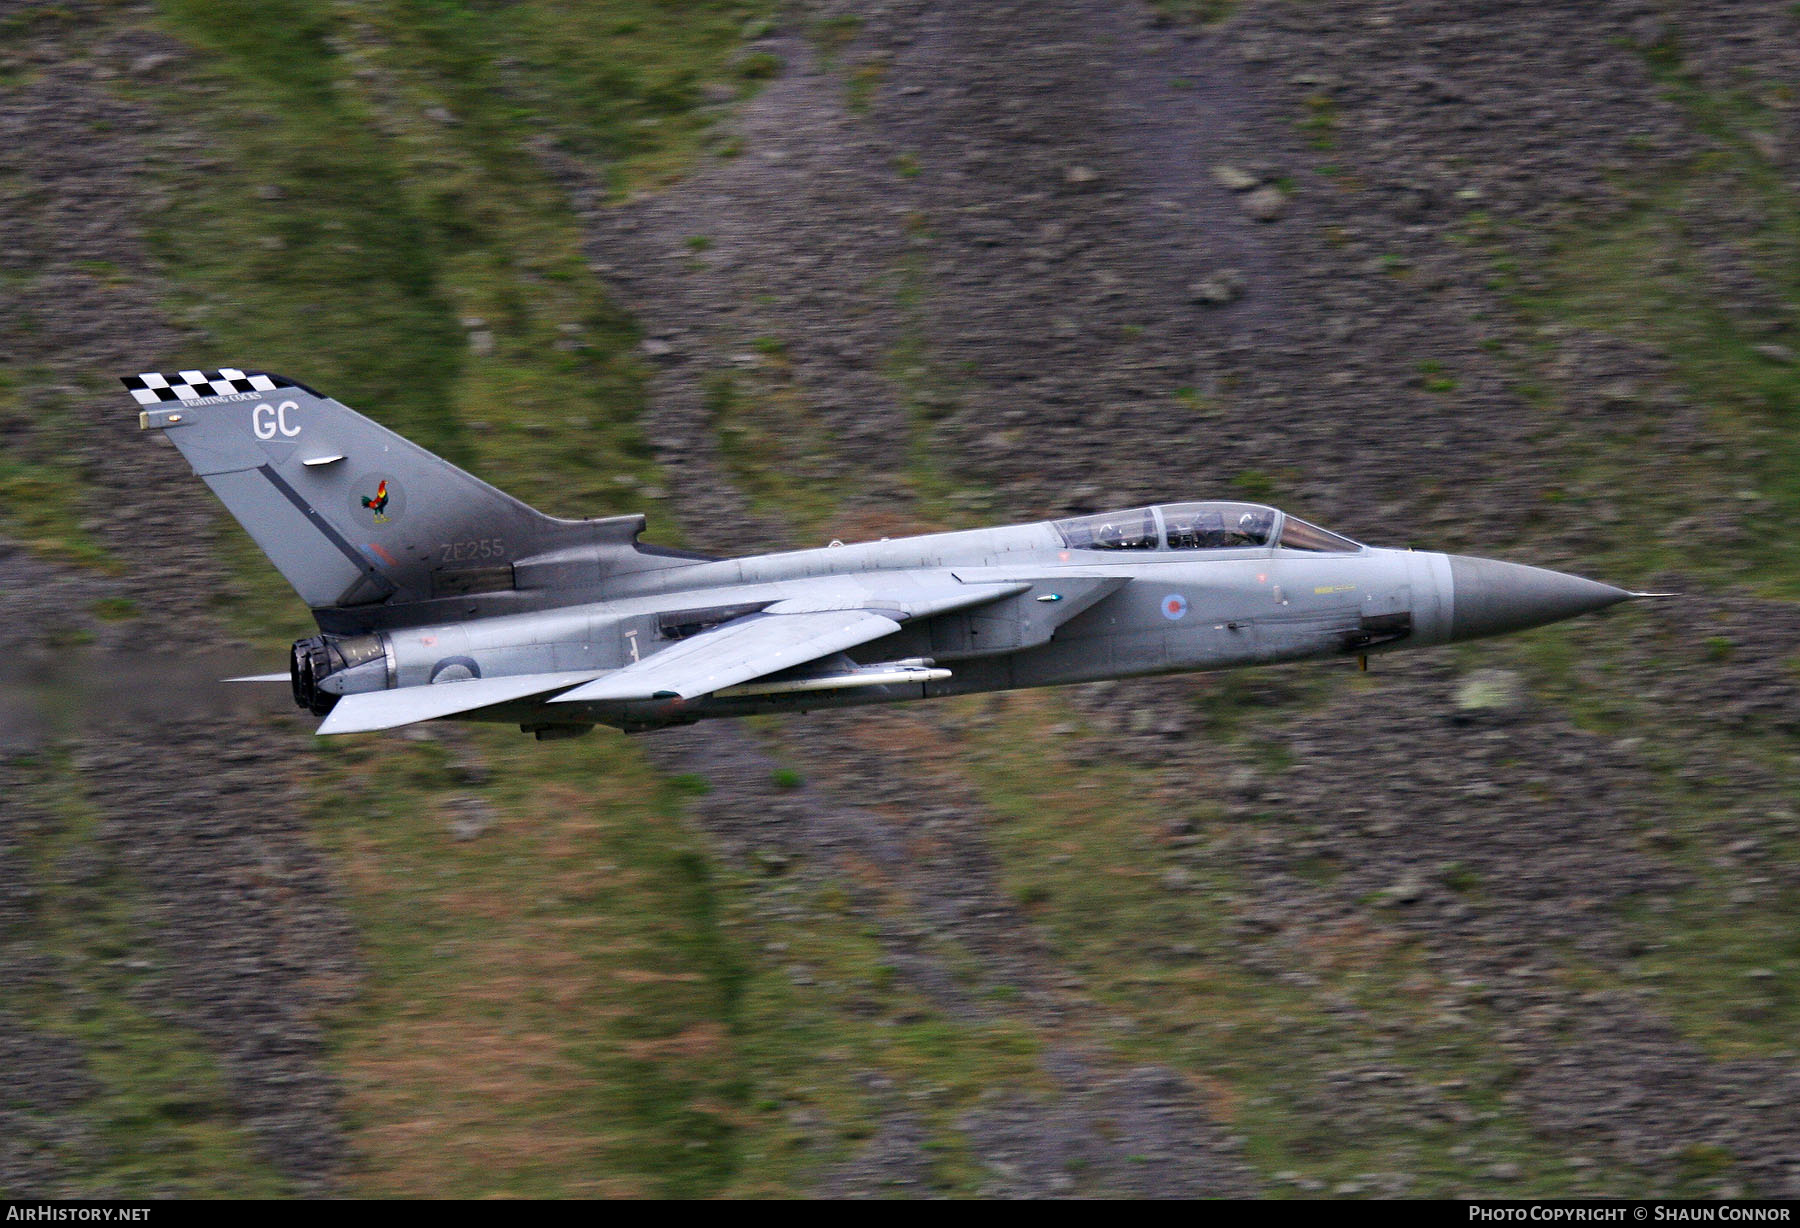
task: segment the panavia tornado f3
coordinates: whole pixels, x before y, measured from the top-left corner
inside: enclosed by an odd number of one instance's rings
[[[320,734],[376,730],[447,717],[517,724],[540,739],[573,736],[601,723],[634,732],[718,717],[835,707],[1312,659],[1349,658],[1517,631],[1595,611],[1641,594],[1555,571],[1473,557],[1361,545],[1268,506],[1222,501],[1169,503],[1024,525],[942,533],[739,558],[720,558],[641,543],[642,514],[576,521],[547,517],[317,391],[274,374],[227,369],[125,377],[145,428],[164,432],[310,607],[321,634],[294,643],[289,671],[252,680],[290,682],[296,703],[323,718]]]

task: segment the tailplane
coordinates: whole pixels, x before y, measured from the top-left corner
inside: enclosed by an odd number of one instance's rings
[[[427,613],[400,614],[417,603],[461,602],[463,615],[520,609],[533,589],[596,588],[606,574],[675,565],[696,557],[636,545],[642,515],[573,522],[546,516],[325,395],[276,374],[229,369],[129,376],[122,381],[141,407],[140,427],[163,431],[324,624],[374,627]]]

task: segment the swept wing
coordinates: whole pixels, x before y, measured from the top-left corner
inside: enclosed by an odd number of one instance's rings
[[[989,603],[1027,590],[1028,583],[997,583],[920,588],[898,594],[823,594],[780,601],[761,611],[704,631],[625,668],[556,696],[552,702],[595,702],[697,697],[819,659],[893,633],[906,621]]]

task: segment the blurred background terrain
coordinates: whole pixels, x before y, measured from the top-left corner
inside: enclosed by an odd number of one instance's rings
[[[792,0],[0,0],[0,1192],[8,1196],[1054,1194],[1800,1196],[1800,331],[1800,6],[1785,0]],[[1379,660],[1371,675],[1318,667],[1154,680],[539,745],[509,729],[451,726],[323,742],[275,689],[226,696],[212,678],[276,668],[307,615],[170,447],[139,432],[118,374],[222,365],[273,370],[315,385],[552,514],[650,513],[652,540],[735,554],[1200,496],[1264,499],[1364,541],[1507,557],[1686,596],[1506,640]]]

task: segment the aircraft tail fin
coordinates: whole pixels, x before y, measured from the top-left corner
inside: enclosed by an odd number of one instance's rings
[[[372,628],[400,620],[396,607],[442,600],[458,604],[457,617],[522,608],[520,594],[535,587],[575,588],[596,586],[607,573],[669,566],[700,557],[636,545],[646,521],[639,515],[573,522],[546,516],[324,394],[276,374],[225,368],[212,372],[146,373],[122,379],[140,407],[140,427],[163,431],[319,618],[340,627]]]

